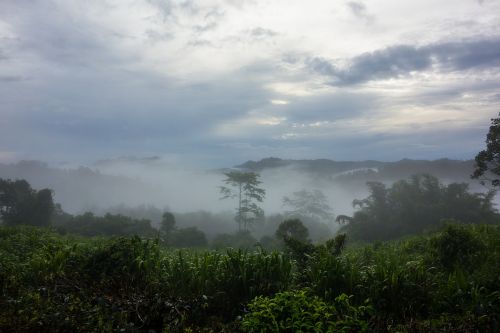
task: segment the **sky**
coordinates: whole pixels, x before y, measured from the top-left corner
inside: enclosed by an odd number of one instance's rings
[[[235,0],[176,1],[172,0],[0,0],[0,163],[35,158],[51,163],[77,162],[81,163],[123,156],[155,156],[207,167],[223,167],[271,156],[296,159],[325,158],[337,160],[380,160],[456,158],[469,159],[482,149],[490,121],[500,110],[500,0],[449,0],[437,1],[365,0],[361,1]]]

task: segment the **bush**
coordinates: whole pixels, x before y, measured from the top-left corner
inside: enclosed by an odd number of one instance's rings
[[[370,311],[370,307],[365,306],[355,307],[350,305],[348,296],[343,294],[336,298],[333,304],[327,304],[319,298],[315,296],[310,296],[306,290],[279,293],[272,297],[266,297],[260,296],[254,299],[249,305],[250,313],[245,316],[243,320],[242,327],[249,332],[368,332],[368,326],[365,320]]]
[[[476,237],[471,229],[461,225],[455,224],[450,224],[445,227],[441,234],[431,239],[431,244],[439,263],[449,271],[453,270],[457,267],[460,266],[468,270],[478,266],[477,265],[483,258],[482,254],[486,246]]]

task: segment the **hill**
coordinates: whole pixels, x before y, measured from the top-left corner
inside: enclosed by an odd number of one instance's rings
[[[301,172],[323,177],[350,180],[358,179],[367,180],[394,180],[406,178],[413,174],[424,173],[428,173],[445,180],[460,181],[469,181],[474,165],[474,160],[453,160],[444,158],[436,160],[417,160],[405,159],[394,162],[384,162],[371,160],[361,161],[337,161],[326,159],[304,160],[294,160],[271,157],[256,161],[248,161],[234,167],[236,168],[260,173],[264,171],[279,168],[286,168]]]

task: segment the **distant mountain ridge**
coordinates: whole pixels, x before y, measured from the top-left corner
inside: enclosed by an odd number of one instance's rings
[[[434,160],[417,160],[405,159],[393,162],[384,162],[372,160],[360,161],[337,161],[326,159],[302,160],[281,159],[274,157],[270,157],[257,161],[248,161],[234,167],[239,169],[256,172],[279,168],[289,168],[297,171],[309,173],[318,176],[324,176],[328,177],[339,176],[344,176],[347,171],[352,177],[369,176],[373,176],[373,178],[390,179],[397,179],[406,178],[412,174],[425,173],[429,173],[439,178],[468,181],[474,167],[474,160],[454,160],[445,158]]]

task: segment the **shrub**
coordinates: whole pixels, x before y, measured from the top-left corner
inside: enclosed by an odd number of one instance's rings
[[[306,290],[279,293],[272,297],[266,297],[260,296],[254,299],[249,305],[250,313],[245,316],[243,320],[242,327],[249,332],[364,332],[368,331],[368,327],[367,323],[364,319],[370,311],[370,307],[365,306],[355,307],[350,305],[348,296],[343,294],[336,298],[333,304],[328,304],[316,296],[310,296]]]
[[[476,237],[471,229],[457,224],[450,224],[445,227],[441,234],[431,239],[431,244],[432,246],[438,261],[443,267],[450,271],[460,266],[469,270],[477,266],[476,264],[482,260],[481,255],[485,247],[483,243]]]

